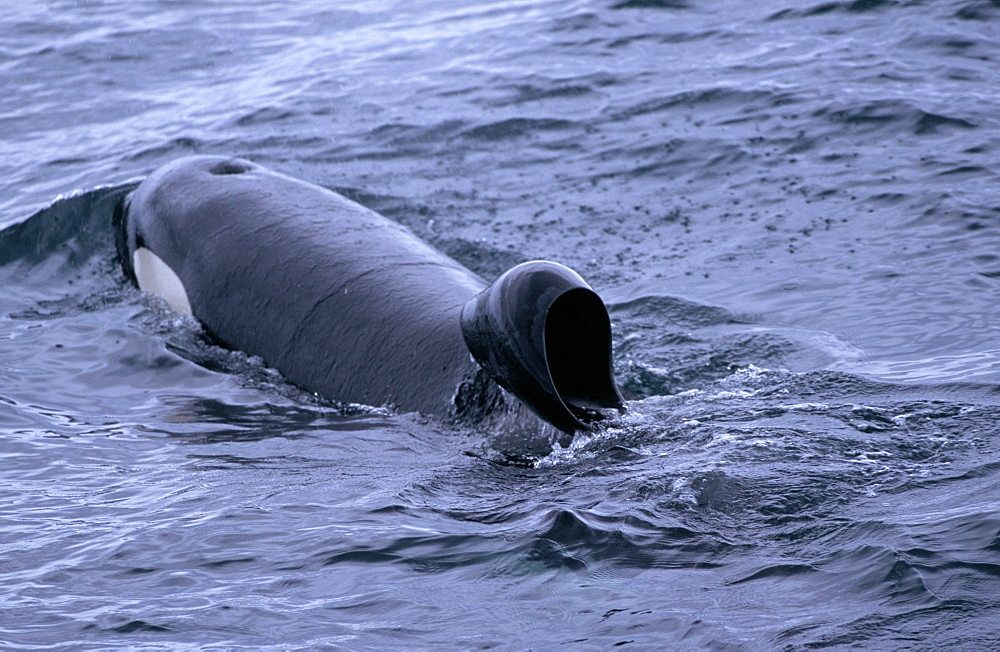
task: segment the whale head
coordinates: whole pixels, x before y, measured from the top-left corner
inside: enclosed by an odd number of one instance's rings
[[[542,419],[568,434],[591,429],[593,423],[601,418],[600,408],[624,409],[624,401],[613,377],[610,320],[604,302],[577,273],[562,265],[547,261],[530,261],[510,269],[465,304],[461,317],[461,327],[466,344],[479,365],[502,387],[518,398]]]

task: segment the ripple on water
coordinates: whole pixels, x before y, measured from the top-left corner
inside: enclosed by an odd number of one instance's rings
[[[6,154],[0,162],[0,223],[11,224],[78,187],[123,184],[64,196],[0,237],[0,436],[3,451],[0,645],[166,647],[577,647],[713,648],[850,646],[990,648],[997,639],[1000,516],[997,512],[996,212],[996,3],[830,2],[770,4],[631,1],[584,5],[570,1],[323,7],[293,2],[261,8],[250,4],[13,5],[0,16]],[[110,208],[134,178],[190,152],[240,155],[340,191],[399,221],[488,279],[523,259],[552,258],[577,268],[612,305],[617,372],[632,395],[628,409],[563,449],[529,445],[507,422],[469,429],[382,407],[338,405],[293,388],[258,360],[216,347],[194,322],[175,319],[122,281],[107,225]]]

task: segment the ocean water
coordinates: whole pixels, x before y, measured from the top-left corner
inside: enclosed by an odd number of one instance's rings
[[[0,647],[15,649],[199,648],[800,649],[993,649],[1000,641],[1000,8],[996,0],[708,1],[699,0],[355,1],[38,0],[0,9],[0,575]],[[294,388],[258,360],[212,345],[198,327],[127,284],[115,260],[108,217],[115,201],[153,168],[191,153],[237,155],[338,190],[403,224],[488,279],[523,259],[548,258],[576,268],[606,298],[613,321],[616,374],[630,397],[628,412],[568,447],[538,454],[501,428],[479,430],[378,406],[339,405]]]

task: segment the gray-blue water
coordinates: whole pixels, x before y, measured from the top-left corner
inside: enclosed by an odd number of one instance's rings
[[[835,647],[988,649],[1000,645],[1000,5],[989,1],[602,0],[241,2],[42,0],[5,4],[0,16],[0,399],[0,648],[399,648],[604,649],[608,647],[750,649]],[[613,318],[616,372],[632,398],[628,413],[594,435],[540,458],[501,430],[474,430],[376,406],[342,406],[307,395],[255,360],[211,345],[197,327],[128,285],[115,261],[107,216],[116,197],[157,166],[190,153],[233,154],[341,191],[405,225],[488,279],[523,259],[547,258],[575,267],[606,298]]]

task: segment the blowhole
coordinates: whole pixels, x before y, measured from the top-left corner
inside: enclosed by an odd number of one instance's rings
[[[218,163],[211,167],[208,172],[214,175],[231,175],[245,173],[251,171],[251,166],[247,163],[235,160],[226,160]]]

